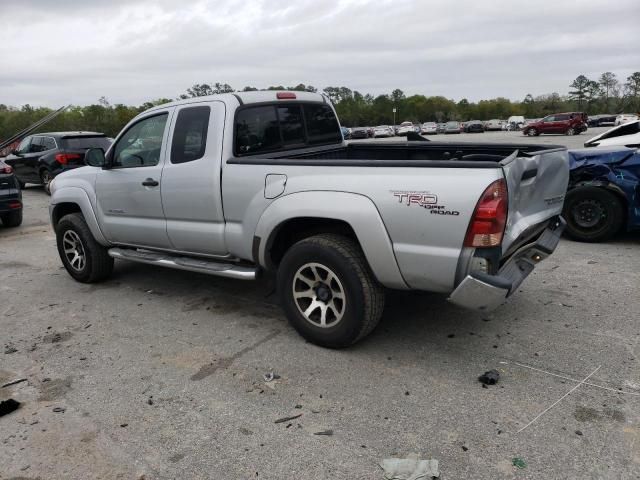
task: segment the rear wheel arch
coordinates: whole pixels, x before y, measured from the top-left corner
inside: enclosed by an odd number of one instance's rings
[[[273,229],[266,241],[264,252],[264,257],[266,265],[269,269],[275,270],[284,256],[291,246],[304,239],[320,234],[327,234],[331,233],[341,235],[351,239],[360,245],[356,234],[352,226],[346,221],[332,218],[322,217],[294,217],[286,220],[282,222]]]

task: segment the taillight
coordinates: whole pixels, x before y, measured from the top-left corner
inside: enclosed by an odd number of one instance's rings
[[[79,160],[81,159],[81,155],[77,154],[67,154],[59,153],[61,154],[56,154],[55,159],[59,164],[63,165],[67,165],[70,160]]]
[[[14,202],[10,202],[8,206],[9,206],[10,209],[18,209],[22,208],[22,206],[21,202],[17,201],[12,201]]]
[[[502,241],[508,213],[508,195],[506,183],[504,179],[500,179],[489,185],[482,195],[477,204],[468,228],[464,243],[464,247],[492,247],[500,245]]]
[[[11,174],[13,170],[11,166],[7,165],[6,166],[0,167],[0,173],[5,174]]]

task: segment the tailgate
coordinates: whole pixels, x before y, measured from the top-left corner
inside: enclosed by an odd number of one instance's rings
[[[516,241],[521,241],[520,237],[525,231],[530,231],[536,226],[561,213],[569,179],[569,161],[566,149],[555,149],[529,153],[520,153],[516,151],[501,162],[508,188],[509,202],[509,208],[507,224],[502,245],[503,253],[507,252]]]

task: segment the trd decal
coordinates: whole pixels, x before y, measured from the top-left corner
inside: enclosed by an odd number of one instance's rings
[[[446,205],[439,205],[437,195],[427,192],[405,191],[392,191],[391,193],[398,199],[398,203],[408,206],[417,205],[431,212],[429,214],[455,216],[459,216],[461,212],[453,210],[447,210]]]
[[[421,206],[437,204],[437,196],[428,192],[402,191],[394,191],[390,192],[398,199],[398,202],[404,204],[408,206],[415,205],[419,205]]]

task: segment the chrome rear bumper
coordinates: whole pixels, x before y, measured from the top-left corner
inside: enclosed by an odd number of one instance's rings
[[[552,254],[558,244],[566,223],[563,218],[559,216],[551,220],[547,228],[540,234],[536,240],[523,246],[512,254],[510,258],[505,262],[496,275],[490,275],[479,272],[472,272],[465,277],[451,294],[448,300],[456,305],[473,310],[490,311],[503,304],[533,270],[537,264]]]

